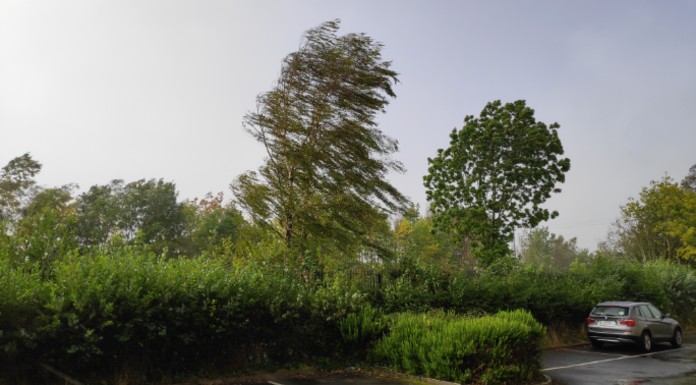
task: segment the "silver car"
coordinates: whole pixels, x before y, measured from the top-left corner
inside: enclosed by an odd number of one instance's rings
[[[595,306],[587,319],[587,335],[593,347],[600,348],[606,343],[637,343],[643,351],[648,352],[652,350],[655,342],[670,342],[673,348],[679,348],[682,344],[682,330],[680,324],[668,314],[664,314],[652,304],[645,302],[610,301],[601,303]]]

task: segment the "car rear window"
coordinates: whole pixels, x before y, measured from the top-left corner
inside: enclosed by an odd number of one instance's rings
[[[603,316],[627,316],[629,313],[629,308],[625,307],[615,306],[598,306],[592,311],[592,315]]]

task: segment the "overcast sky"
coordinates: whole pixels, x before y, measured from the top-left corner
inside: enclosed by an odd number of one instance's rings
[[[364,32],[385,45],[383,55],[401,75],[395,98],[379,121],[381,129],[401,143],[397,157],[409,170],[391,181],[422,208],[426,206],[422,177],[427,173],[427,158],[449,144],[449,131],[461,127],[465,115],[477,115],[489,100],[508,102],[523,98],[535,110],[537,120],[561,125],[559,133],[572,166],[562,190],[545,205],[560,212],[560,217],[547,224],[553,233],[577,238],[580,246],[594,249],[619,214],[619,207],[651,182],[668,174],[679,182],[696,161],[696,1],[414,1],[396,0],[342,1],[68,0],[54,1],[0,0],[0,166],[27,152],[44,165],[38,183],[50,187],[76,182],[81,190],[116,179],[133,180],[155,178],[176,183],[181,200],[223,190],[229,198],[229,184],[244,171],[259,168],[265,151],[242,129],[243,114],[255,108],[255,96],[271,89],[279,75],[281,59],[299,47],[302,32],[332,18],[342,19],[340,33]]]

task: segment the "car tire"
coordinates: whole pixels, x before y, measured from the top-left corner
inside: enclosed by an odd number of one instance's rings
[[[641,336],[641,350],[646,353],[651,351],[653,347],[653,343],[651,334],[647,331],[644,331]]]
[[[595,340],[590,340],[591,344],[594,349],[601,349],[603,347],[603,343],[599,341]]]
[[[671,342],[671,346],[674,348],[679,348],[682,346],[683,338],[682,332],[680,328],[676,328],[673,335]]]

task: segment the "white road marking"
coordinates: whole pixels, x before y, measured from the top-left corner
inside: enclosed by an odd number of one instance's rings
[[[593,351],[574,349],[558,349],[564,351],[568,351],[585,354],[602,355],[613,357],[615,357],[626,356],[622,354],[605,352]]]
[[[570,365],[548,368],[540,370],[543,372],[546,372],[564,369],[574,368],[596,364],[616,361],[634,358],[645,357],[651,356],[663,353],[676,351],[677,350],[690,350],[696,348],[696,346],[691,346],[687,347],[683,347],[678,349],[667,350],[641,354],[637,355],[623,356],[619,356],[619,357],[593,361]]]
[[[271,381],[267,381],[269,384],[274,385],[284,385],[276,382]]]
[[[616,361],[621,360],[628,359],[636,356],[619,356],[619,357],[601,360],[597,360],[593,361],[570,365],[542,369],[542,372],[545,372],[557,370],[573,368],[601,363]]]

